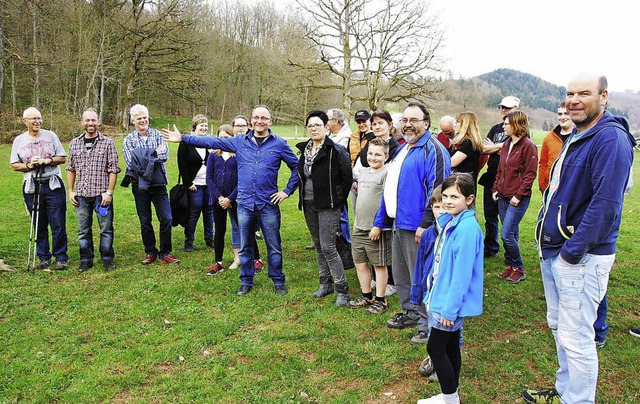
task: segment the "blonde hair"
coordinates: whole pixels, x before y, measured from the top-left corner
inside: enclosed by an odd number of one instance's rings
[[[227,124],[222,124],[218,129],[216,133],[216,137],[222,131],[229,135],[230,137],[234,137],[235,136],[232,125]],[[219,149],[216,149],[215,152],[217,155],[221,155],[223,151]],[[231,157],[235,156],[235,153],[230,153]]]
[[[453,138],[451,143],[454,145],[458,145],[467,140],[471,141],[474,151],[483,151],[483,140],[480,133],[477,117],[475,113],[469,111],[465,111],[457,115],[456,120],[456,127],[459,127],[459,133]]]

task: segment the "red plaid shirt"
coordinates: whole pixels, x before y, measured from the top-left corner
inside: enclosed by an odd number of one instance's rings
[[[108,190],[109,180],[109,173],[119,173],[117,149],[113,140],[99,133],[92,148],[88,151],[85,145],[84,133],[71,141],[69,148],[69,154],[66,169],[76,173],[75,190],[78,196],[85,197],[94,197],[100,195]]]

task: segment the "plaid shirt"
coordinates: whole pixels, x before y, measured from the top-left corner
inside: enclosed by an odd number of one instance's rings
[[[141,137],[139,133],[135,130],[128,134],[125,139],[123,145],[123,156],[127,167],[131,167],[132,152],[134,149],[141,148],[155,149],[157,152],[157,156],[161,164],[162,170],[168,183],[168,179],[164,162],[168,161],[169,151],[169,147],[159,131],[150,127],[147,132],[147,137],[145,138]]]
[[[69,147],[69,155],[66,169],[76,173],[75,190],[78,196],[85,197],[93,197],[98,196],[108,190],[109,178],[110,173],[119,173],[117,149],[113,140],[99,133],[98,136],[90,151],[87,150],[84,142],[84,134],[77,137],[72,140]]]

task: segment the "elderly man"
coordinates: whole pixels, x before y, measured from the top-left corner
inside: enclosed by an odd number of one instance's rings
[[[164,164],[168,158],[169,150],[160,132],[149,127],[149,111],[144,105],[136,104],[130,108],[130,115],[135,128],[125,139],[123,145],[123,157],[128,168],[126,176],[131,179],[132,191],[141,227],[141,233],[146,255],[141,262],[145,266],[157,261],[165,263],[177,263],[181,261],[172,255],[172,214],[166,186],[168,182]],[[152,223],[152,203],[155,208],[160,225],[159,231],[160,241],[159,250],[156,246],[156,239]]]
[[[281,238],[280,234],[281,216],[279,205],[293,193],[298,185],[297,165],[299,160],[286,141],[272,132],[269,128],[272,122],[271,111],[266,105],[259,105],[254,108],[251,118],[252,130],[243,135],[238,135],[232,138],[181,136],[175,125],[173,131],[163,129],[164,137],[171,142],[183,142],[189,145],[218,149],[236,153],[238,168],[238,179],[237,210],[241,247],[240,251],[241,271],[240,276],[241,284],[237,292],[238,297],[245,295],[253,289],[255,271],[251,244],[258,222],[263,232],[268,254],[268,274],[274,284],[276,293],[283,296],[287,294],[283,269]],[[278,190],[278,172],[283,161],[292,170],[287,185],[283,191]]]
[[[403,311],[394,315],[387,323],[388,328],[402,329],[418,325],[419,332],[411,339],[413,343],[426,343],[428,338],[427,331],[427,317],[424,305],[414,305],[410,303],[410,289],[414,271],[419,240],[423,231],[433,223],[434,218],[429,201],[432,190],[439,185],[449,176],[451,169],[449,153],[429,131],[430,115],[425,106],[418,102],[410,102],[403,113],[402,124],[402,131],[407,143],[399,148],[394,158],[389,162],[387,175],[380,207],[373,224],[381,228],[388,227],[392,222],[394,227],[392,246],[392,274]]]
[[[328,125],[329,132],[329,136],[335,144],[338,144],[346,148],[348,147],[351,134],[351,130],[348,124],[345,120],[345,116],[343,110],[334,108],[327,111],[327,114],[329,118]]]
[[[604,76],[580,74],[568,83],[566,95],[566,108],[576,127],[552,168],[548,187],[543,196],[543,206],[539,215],[539,225],[536,231],[547,309],[547,320],[555,340],[559,365],[554,389],[536,391],[528,390],[523,392],[524,401],[531,403],[551,402],[574,403],[595,403],[598,362],[593,326],[599,305],[607,291],[610,270],[615,260],[616,245],[621,219],[624,193],[633,159],[633,148],[636,143],[624,118],[614,116],[606,111],[608,96],[607,81]]]
[[[484,142],[484,153],[490,155],[488,160],[486,172],[479,179],[477,183],[485,188],[483,199],[483,207],[485,222],[484,256],[487,258],[495,257],[499,251],[498,236],[498,203],[493,200],[491,191],[496,179],[500,157],[499,153],[503,144],[507,138],[504,128],[504,122],[497,123],[490,129]],[[512,96],[508,96],[503,98],[499,106],[503,121],[510,112],[518,109],[521,101],[516,97]]]
[[[113,198],[117,177],[119,171],[117,150],[114,141],[100,133],[98,129],[100,124],[96,111],[91,108],[84,111],[82,115],[82,124],[85,132],[72,140],[69,147],[69,160],[66,168],[68,185],[69,200],[76,208],[76,216],[78,223],[78,236],[80,251],[80,262],[78,271],[82,273],[88,270],[93,266],[94,254],[94,245],[92,235],[93,214],[95,209],[100,231],[100,253],[104,269],[108,271],[115,268],[113,242],[114,235],[113,226]]]
[[[51,257],[56,257],[56,270],[66,270],[68,266],[66,222],[66,193],[59,165],[66,162],[66,153],[57,135],[53,132],[42,128],[42,115],[38,109],[31,107],[23,111],[23,121],[28,130],[17,136],[13,142],[10,159],[10,163],[13,169],[23,173],[23,195],[29,214],[37,216],[36,243],[36,253],[39,258],[38,268],[43,269],[47,268],[52,264]],[[51,251],[49,246],[48,227],[51,227],[52,242]],[[34,212],[34,198],[38,194],[38,212]]]
[[[440,120],[439,125],[440,131],[437,136],[438,141],[440,141],[446,149],[449,149],[451,145],[451,141],[455,136],[455,131],[456,121],[454,117],[448,115],[444,115]]]

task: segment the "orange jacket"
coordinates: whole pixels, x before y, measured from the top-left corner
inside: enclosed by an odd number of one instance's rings
[[[348,146],[348,150],[350,154],[352,168],[362,148],[367,144],[368,140],[365,134],[361,134],[360,130],[358,129],[351,134]]]
[[[559,134],[560,132],[560,125],[558,125],[545,136],[540,153],[538,173],[538,177],[539,187],[541,191],[544,191],[548,186],[550,175],[550,171],[552,166],[558,157],[562,149],[564,143]]]

